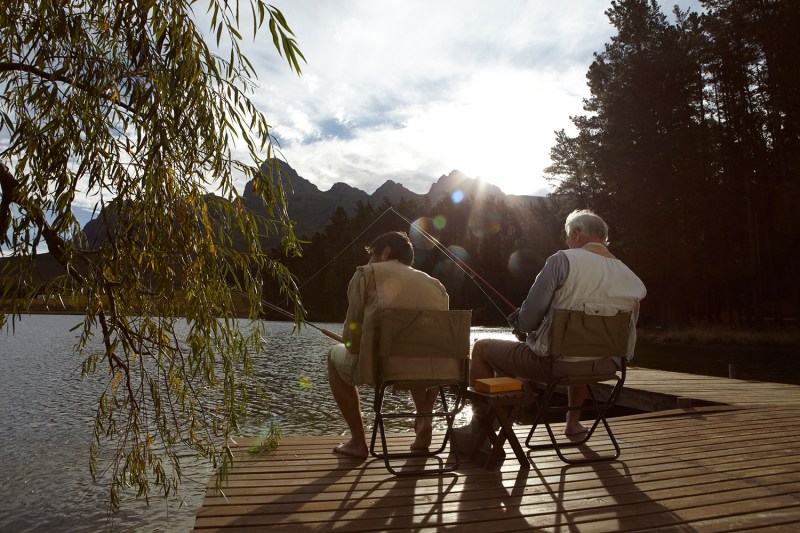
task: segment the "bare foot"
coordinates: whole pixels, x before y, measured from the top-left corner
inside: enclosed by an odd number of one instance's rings
[[[352,440],[337,446],[333,449],[334,453],[356,458],[365,459],[368,455],[368,451],[366,443],[357,443]]]
[[[582,435],[588,431],[588,428],[577,422],[573,424],[568,424],[565,430],[564,435],[568,437],[574,437]]]
[[[426,450],[429,448],[432,438],[432,423],[430,418],[426,417],[427,418],[418,418],[414,420],[416,438],[409,448],[412,450]]]

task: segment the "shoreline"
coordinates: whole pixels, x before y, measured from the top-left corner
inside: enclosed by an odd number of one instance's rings
[[[671,330],[656,328],[637,328],[638,343],[710,347],[715,346],[734,346],[757,349],[772,348],[793,350],[797,352],[800,345],[800,328],[796,323],[788,326],[780,327],[773,325],[761,328],[751,328],[739,326],[716,325],[710,326],[692,326]],[[30,309],[20,315],[69,315],[84,316],[85,310],[75,307],[67,307],[60,309]],[[504,325],[484,324],[474,324],[475,327],[504,327]],[[0,304],[0,313],[8,315],[11,311],[5,306]],[[284,319],[261,318],[273,322],[292,322]],[[244,315],[238,315],[234,318],[249,319]],[[337,321],[324,321],[328,323]]]

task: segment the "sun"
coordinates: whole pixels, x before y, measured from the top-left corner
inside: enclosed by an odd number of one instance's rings
[[[472,178],[479,178],[500,188],[505,194],[543,195],[551,189],[544,175],[544,168],[550,165],[549,152],[555,141],[555,130],[570,127],[569,117],[561,115],[565,101],[575,100],[575,96],[567,93],[554,77],[533,72],[498,69],[478,74],[465,83],[449,100],[431,103],[421,109],[406,124],[402,137],[415,151],[428,157],[445,169],[457,169]]]

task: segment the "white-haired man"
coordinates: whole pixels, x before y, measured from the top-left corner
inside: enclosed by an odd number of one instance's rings
[[[605,374],[617,370],[621,362],[615,358],[577,362],[549,357],[550,327],[554,309],[583,309],[585,302],[600,302],[617,306],[620,311],[631,311],[631,324],[627,358],[632,357],[635,340],[635,327],[638,317],[639,303],[646,293],[645,285],[625,264],[607,250],[608,227],[601,217],[588,210],[575,210],[567,217],[565,225],[567,250],[561,250],[549,257],[536,278],[520,308],[509,316],[509,321],[520,341],[486,339],[477,341],[473,348],[470,376],[473,386],[476,379],[502,375],[544,381],[551,372],[554,377],[590,374]],[[564,435],[571,436],[580,435],[588,430],[580,423],[580,410],[568,411]],[[580,406],[588,394],[586,386],[568,388],[569,406]]]

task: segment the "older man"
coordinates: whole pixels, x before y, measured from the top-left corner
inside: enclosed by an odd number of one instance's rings
[[[348,286],[348,308],[342,336],[344,343],[335,346],[329,351],[328,372],[331,390],[352,435],[349,441],[334,448],[333,452],[359,458],[366,458],[368,453],[357,385],[364,384],[375,386],[374,342],[378,335],[378,324],[381,310],[387,308],[434,310],[448,310],[449,298],[443,285],[437,280],[411,267],[414,257],[413,247],[406,233],[391,232],[380,236],[368,246],[369,260],[366,265],[358,267]],[[410,390],[417,412],[431,412],[436,399],[437,388],[425,389]],[[432,434],[431,418],[419,418],[415,426],[416,437],[411,449],[425,449],[430,445]]]
[[[560,251],[549,257],[536,278],[525,300],[519,309],[509,316],[509,322],[521,342],[492,339],[479,340],[473,347],[470,380],[501,375],[544,381],[551,373],[555,377],[591,374],[607,374],[618,369],[620,361],[610,358],[592,361],[573,361],[549,357],[550,329],[554,309],[583,309],[587,302],[612,306],[620,311],[631,311],[631,326],[626,358],[632,357],[635,343],[635,327],[638,317],[639,303],[646,293],[645,285],[628,267],[607,250],[608,227],[601,217],[588,210],[579,210],[571,213],[566,220],[565,226],[567,250]],[[580,422],[580,410],[567,413],[565,436],[575,436],[588,431]],[[568,388],[569,406],[580,406],[588,394],[586,386]]]

